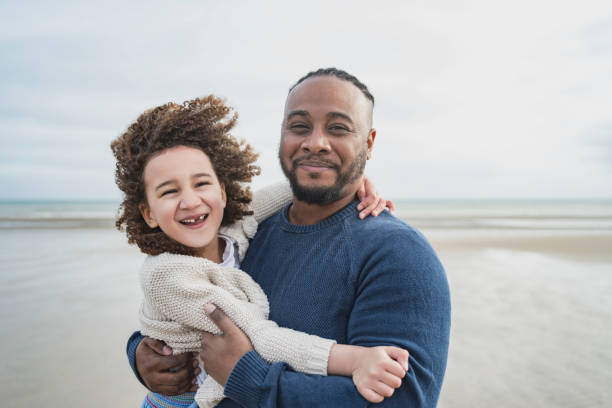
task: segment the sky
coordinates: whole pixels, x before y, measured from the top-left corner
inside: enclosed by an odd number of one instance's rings
[[[368,2],[364,1],[256,2],[225,1],[17,2],[0,1],[0,199],[116,200],[122,197],[114,183],[114,160],[109,146],[144,110],[170,101],[179,102],[213,93],[224,98],[241,116],[233,135],[248,142],[259,152],[262,174],[253,183],[256,188],[283,178],[277,156],[284,101],[290,86],[305,73],[318,68],[334,66],[352,73],[368,86],[376,98],[374,121],[377,135],[372,158],[365,169],[384,196],[396,199],[567,199],[612,198],[612,3],[608,1],[404,1]]]

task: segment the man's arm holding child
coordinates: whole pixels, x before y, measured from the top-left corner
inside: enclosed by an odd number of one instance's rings
[[[201,355],[205,366],[212,377],[220,384],[225,384],[232,369],[243,355],[254,349],[267,362],[287,362],[293,369],[308,374],[351,376],[360,394],[370,402],[379,402],[392,395],[395,388],[401,387],[401,381],[408,369],[408,352],[393,346],[362,347],[340,344],[334,344],[330,341],[285,328],[279,328],[273,321],[268,321],[258,329],[244,332],[224,313],[214,305],[208,303],[205,309],[208,316],[223,335],[216,335],[208,332],[202,333],[202,346]],[[306,344],[310,344],[307,349],[315,348],[325,353],[324,355],[308,350],[300,351]],[[325,364],[320,366],[319,361]]]
[[[386,407],[434,407],[438,399],[446,364],[450,323],[450,299],[444,270],[430,247],[416,232],[412,232],[413,238],[406,240],[405,234],[390,233],[385,247],[368,257],[347,328],[347,340],[349,344],[365,346],[392,345],[410,351],[409,369],[401,387],[380,404]],[[244,407],[267,407],[359,406],[365,403],[349,378],[333,376],[324,377],[303,375],[295,372],[285,363],[267,364],[255,351],[248,351],[230,368],[224,394]],[[231,340],[231,336],[216,337],[213,347],[206,346],[211,367],[228,362],[217,362],[217,346]],[[214,378],[217,374],[213,368],[209,373]]]

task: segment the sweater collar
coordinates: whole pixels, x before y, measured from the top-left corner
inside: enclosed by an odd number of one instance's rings
[[[354,200],[331,216],[316,224],[310,225],[297,225],[290,222],[288,218],[288,211],[291,205],[291,203],[284,207],[280,214],[280,225],[283,230],[294,233],[308,233],[320,230],[339,223],[348,217],[358,217],[358,212],[356,208],[359,202],[358,200]]]

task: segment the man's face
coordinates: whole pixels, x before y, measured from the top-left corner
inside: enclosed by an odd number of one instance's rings
[[[297,199],[312,204],[326,205],[356,192],[367,160],[371,151],[376,133],[371,127],[372,104],[359,89],[351,83],[331,76],[321,76],[307,79],[292,90],[286,101],[279,153],[279,157],[282,169],[290,181],[292,190]]]

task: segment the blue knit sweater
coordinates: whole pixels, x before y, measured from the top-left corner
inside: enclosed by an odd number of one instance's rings
[[[334,339],[340,343],[366,346],[395,345],[410,351],[409,370],[401,387],[379,405],[389,407],[436,407],[446,367],[450,325],[450,297],[445,273],[433,250],[421,234],[387,212],[360,221],[356,207],[359,202],[355,201],[317,225],[297,226],[288,221],[286,208],[260,225],[241,267],[262,286],[270,302],[270,318],[282,326]],[[322,377],[296,373],[286,364],[267,364],[256,352],[252,351],[242,357],[231,373],[224,392],[228,397],[218,407],[355,407],[368,405],[354,387],[351,378],[335,376]],[[128,357],[133,368],[136,346],[142,337],[135,333],[128,343]]]

